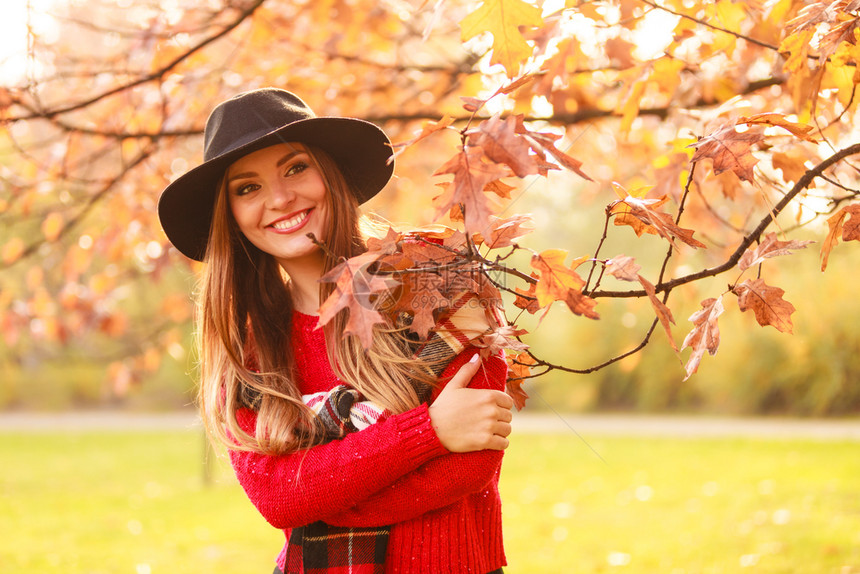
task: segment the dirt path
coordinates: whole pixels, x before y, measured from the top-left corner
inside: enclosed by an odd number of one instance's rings
[[[527,411],[515,414],[514,433],[577,433],[584,436],[612,435],[617,436],[723,437],[797,438],[860,441],[860,418],[844,419],[741,418],[700,416],[674,416],[581,414],[569,415]],[[0,413],[0,432],[41,432],[95,430],[181,430],[198,431],[203,427],[194,411],[167,413],[130,413],[118,411],[97,411],[92,412],[36,413]]]

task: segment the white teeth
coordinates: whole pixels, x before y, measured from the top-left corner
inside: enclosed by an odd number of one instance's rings
[[[309,212],[306,211],[301,213],[295,217],[287,220],[283,220],[276,223],[271,226],[277,230],[285,230],[293,227],[297,225],[302,222]]]

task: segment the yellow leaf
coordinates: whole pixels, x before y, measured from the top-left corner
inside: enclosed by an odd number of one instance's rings
[[[491,63],[499,63],[503,65],[509,77],[517,75],[520,65],[532,55],[533,50],[519,31],[519,26],[540,26],[543,22],[540,9],[522,0],[486,0],[478,9],[467,16],[460,23],[462,41],[466,41],[484,32],[490,32],[493,36],[493,55]]]
[[[19,259],[23,254],[25,249],[25,245],[22,239],[18,237],[14,237],[3,246],[2,253],[2,259],[4,263],[9,264],[13,263]]]
[[[41,229],[47,241],[52,242],[57,240],[64,227],[64,220],[61,214],[55,212],[49,214],[42,223]]]

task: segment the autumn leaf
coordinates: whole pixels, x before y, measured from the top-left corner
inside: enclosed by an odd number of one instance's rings
[[[825,271],[828,264],[830,252],[838,243],[840,235],[844,241],[853,240],[859,240],[860,236],[858,230],[860,227],[860,204],[849,204],[841,208],[827,220],[829,228],[828,234],[822,245],[820,256],[821,262],[821,272]],[[845,225],[845,218],[851,216],[847,225],[847,231],[844,230]]]
[[[742,133],[737,132],[734,125],[726,124],[689,146],[697,149],[691,160],[692,164],[708,157],[713,160],[714,173],[718,174],[731,169],[740,179],[751,182],[754,180],[753,168],[759,160],[752,155],[751,147],[762,140],[763,136],[760,129],[752,128]]]
[[[538,301],[536,292],[537,284],[537,280],[541,277],[532,271],[530,277],[536,281],[528,283],[528,289],[524,290],[519,287],[515,287],[515,291],[516,297],[513,303],[516,307],[526,310],[529,314],[534,314],[542,308]]]
[[[809,244],[814,242],[810,240],[798,240],[782,241],[778,240],[776,233],[771,232],[767,234],[760,244],[753,248],[752,246],[745,251],[738,263],[738,268],[742,271],[759,264],[769,258],[791,254],[792,250],[803,249]]]
[[[481,356],[485,358],[497,354],[501,351],[506,349],[518,352],[523,352],[529,347],[516,338],[528,332],[524,330],[518,329],[510,325],[504,325],[495,328],[491,331],[479,337],[471,342],[472,345],[481,348]]]
[[[530,147],[523,137],[516,132],[517,124],[517,118],[509,115],[504,121],[497,115],[480,123],[477,130],[470,133],[469,140],[471,145],[476,145],[481,147],[488,158],[496,163],[509,166],[516,176],[521,178],[541,172],[541,170],[536,157],[530,153]]]
[[[386,255],[392,254],[398,251],[398,243],[401,239],[402,235],[389,226],[385,238],[369,237],[366,242],[368,250],[375,253]]]
[[[65,223],[63,216],[59,213],[53,212],[46,217],[43,222],[41,228],[46,240],[50,242],[56,241],[59,237],[64,227]]]
[[[593,181],[593,179],[582,170],[583,162],[579,161],[558,148],[556,142],[563,137],[558,134],[543,132],[537,132],[529,130],[523,126],[520,119],[519,133],[525,134],[531,141],[531,147],[537,153],[547,153],[563,167],[575,173],[587,181]]]
[[[642,267],[635,263],[634,258],[620,254],[606,262],[606,272],[617,279],[624,281],[634,282],[639,280],[639,276],[638,272]]]
[[[532,48],[526,41],[520,31],[521,26],[537,27],[543,23],[540,9],[522,0],[485,0],[479,8],[464,18],[460,23],[462,41],[466,41],[484,32],[490,32],[493,36],[493,54],[491,62],[503,64],[510,78],[517,74],[521,64],[532,55]]]
[[[690,316],[689,320],[694,324],[694,328],[688,333],[682,345],[681,350],[690,347],[692,352],[685,366],[686,374],[685,381],[696,371],[706,351],[712,356],[716,354],[720,343],[720,333],[718,323],[718,319],[724,310],[721,297],[705,299],[701,303],[702,308]]]
[[[394,287],[392,279],[373,274],[368,271],[368,266],[377,260],[379,256],[377,253],[368,252],[345,261],[324,275],[319,281],[336,283],[335,288],[331,295],[324,301],[319,310],[319,326],[325,325],[339,312],[345,309],[348,311],[348,321],[344,332],[358,337],[365,349],[372,347],[373,329],[374,325],[387,322],[385,318],[377,311],[375,301],[378,296]]]
[[[743,312],[752,309],[760,326],[770,325],[782,332],[792,333],[793,327],[790,316],[796,310],[792,304],[782,299],[784,290],[766,285],[763,279],[752,279],[732,288],[732,292],[738,296],[739,307]]]
[[[569,289],[580,290],[585,283],[583,279],[573,270],[578,265],[575,261],[573,267],[569,268],[565,266],[565,261],[568,251],[559,249],[551,249],[532,256],[531,265],[539,275],[535,292],[540,308],[544,307],[555,301],[563,301],[567,300]]]
[[[453,174],[454,179],[445,193],[437,198],[437,216],[445,213],[453,208],[461,205],[465,207],[464,227],[468,233],[481,232],[488,227],[493,210],[484,189],[489,183],[509,175],[509,170],[498,164],[488,162],[483,159],[484,154],[481,148],[470,147],[466,150],[462,150],[434,173],[434,175]]]
[[[526,379],[532,376],[531,369],[536,363],[533,357],[527,352],[516,354],[510,353],[505,356],[509,366],[509,375],[506,384],[506,392],[514,401],[517,410],[521,410],[525,405],[526,401],[529,397],[522,387]]]
[[[497,218],[493,218],[489,230],[488,238],[483,241],[488,249],[495,249],[514,245],[514,240],[527,234],[533,231],[533,222],[530,216],[525,214],[518,214],[506,219]]]
[[[737,124],[745,124],[749,126],[756,125],[768,125],[782,128],[799,138],[814,143],[818,143],[818,140],[808,134],[815,129],[813,126],[789,121],[783,114],[773,113],[761,113],[748,117],[743,117],[738,120]]]
[[[577,315],[596,320],[600,318],[599,314],[593,310],[597,306],[597,301],[583,294],[580,289],[570,288],[566,296],[563,300],[571,312]]]
[[[673,349],[677,352],[678,348],[672,335],[671,326],[675,322],[671,311],[656,295],[656,291],[654,285],[638,274],[638,280],[643,287],[651,303],[656,315],[660,322],[668,338]]]
[[[429,121],[425,123],[418,134],[410,140],[392,145],[392,148],[396,150],[392,156],[390,162],[397,158],[396,157],[400,155],[409,147],[439,131],[445,130],[453,124],[454,120],[451,116],[446,115],[438,121]]]
[[[682,228],[675,224],[671,215],[664,212],[657,211],[656,208],[664,204],[669,198],[650,199],[628,196],[624,199],[611,203],[609,209],[611,214],[616,214],[615,225],[630,225],[639,237],[643,231],[664,237],[677,250],[675,239],[679,239],[684,243],[695,248],[706,248],[704,244],[693,238],[694,230]]]

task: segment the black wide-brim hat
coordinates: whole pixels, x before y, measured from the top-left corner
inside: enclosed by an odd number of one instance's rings
[[[375,196],[388,182],[393,172],[392,150],[389,139],[379,127],[364,120],[342,117],[317,117],[307,104],[290,92],[274,88],[265,88],[242,93],[218,105],[209,116],[204,133],[204,162],[178,178],[164,189],[158,202],[158,215],[167,237],[178,250],[191,259],[202,261],[206,252],[218,185],[227,168],[240,157],[263,148],[281,143],[296,142],[317,147],[328,153],[339,167],[360,204]]]

